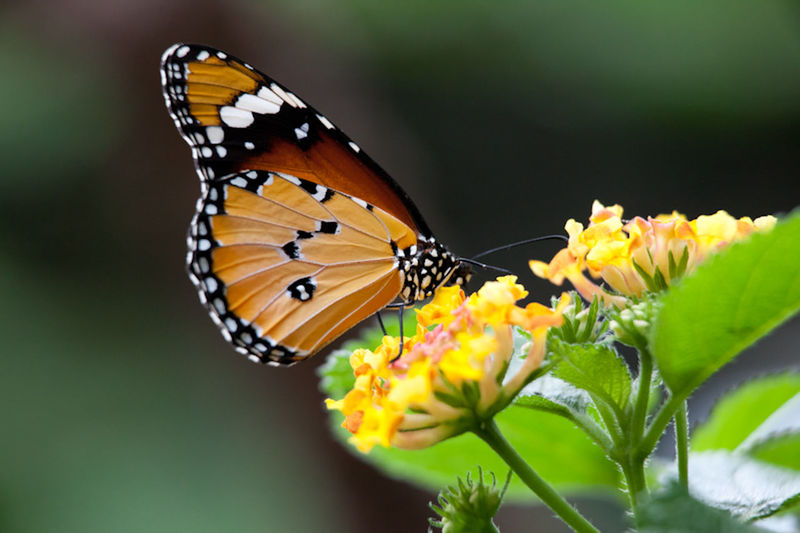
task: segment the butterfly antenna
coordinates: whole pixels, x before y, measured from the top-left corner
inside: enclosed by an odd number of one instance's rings
[[[504,245],[484,251],[473,256],[473,260],[496,252],[520,246],[536,242],[548,240],[559,240],[568,242],[568,238],[562,235],[548,235],[524,240]],[[473,264],[481,264],[473,261]],[[470,262],[469,261],[462,259],[462,261]]]
[[[474,260],[474,258],[459,258],[458,260],[462,262],[470,264],[481,268],[494,270],[508,275],[513,275],[515,272],[499,267],[479,262]]]

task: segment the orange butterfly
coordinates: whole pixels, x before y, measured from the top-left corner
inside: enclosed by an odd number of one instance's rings
[[[469,276],[469,266],[436,241],[415,205],[399,185],[329,120],[283,86],[234,57],[207,46],[175,44],[162,56],[161,75],[166,105],[181,135],[190,145],[203,192],[189,230],[187,263],[190,277],[223,336],[254,361],[286,366],[314,354],[347,330],[389,304],[403,308],[428,297],[444,282],[463,284]]]

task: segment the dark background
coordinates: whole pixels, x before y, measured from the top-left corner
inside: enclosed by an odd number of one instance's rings
[[[533,2],[313,0],[237,1],[13,0],[0,6],[0,362],[0,424],[0,532],[268,531],[424,531],[431,494],[388,479],[357,460],[330,437],[314,370],[323,358],[287,370],[255,366],[228,348],[208,318],[184,272],[185,234],[199,189],[188,150],[164,109],[157,68],[162,51],[176,41],[207,43],[239,56],[290,87],[335,122],[404,185],[439,236],[458,253],[469,255],[505,242],[560,231],[567,218],[587,219],[592,199],[625,205],[627,215],[682,211],[691,217],[724,209],[737,216],[788,212],[798,204],[800,117],[800,4],[791,1]],[[715,395],[740,380],[797,362],[800,335],[796,319],[745,354],[694,396],[692,418],[704,419]],[[526,267],[528,257],[549,258],[557,245],[548,244],[493,256],[492,261],[517,271],[539,301],[547,301],[555,288],[533,280]],[[497,517],[504,531],[566,531],[544,509],[511,506]],[[607,501],[581,500],[583,508],[610,530],[619,529],[619,510]]]

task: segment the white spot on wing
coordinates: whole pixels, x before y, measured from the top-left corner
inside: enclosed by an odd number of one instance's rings
[[[261,87],[257,93],[258,97],[268,101],[275,104],[279,106],[282,105],[283,101],[282,99],[267,87]]]
[[[230,183],[235,186],[242,188],[246,187],[247,185],[247,180],[240,176],[235,177],[237,178],[232,179]]]
[[[325,186],[317,185],[316,192],[312,195],[312,199],[313,198],[319,202],[320,202],[324,199],[326,194],[328,190]]]
[[[294,94],[290,92],[285,93],[289,98],[295,102],[295,107],[303,108],[307,107],[305,103],[298,97]]]
[[[250,142],[251,141],[246,141],[244,144],[245,148],[249,150],[253,150],[255,147],[254,143]]]
[[[309,130],[309,125],[308,123],[304,123],[298,128],[294,128],[294,132],[298,140],[303,140],[301,139],[306,138]]]
[[[176,55],[181,58],[185,56],[190,50],[191,49],[187,46],[183,46],[177,50]]]
[[[199,52],[197,56],[197,59],[200,61],[204,61],[210,57],[210,55],[208,51],[202,50],[204,51]]]
[[[218,288],[218,284],[215,278],[211,277],[209,277],[205,279],[205,286],[207,291],[210,292],[215,292]]]
[[[257,171],[253,170],[250,171],[246,173],[246,175],[248,178],[252,179],[256,179],[258,176],[258,175]]]
[[[360,152],[360,148],[354,142],[350,141],[348,144],[352,150],[353,150],[357,153]]]
[[[280,105],[276,104],[275,103],[261,98],[255,95],[247,93],[244,93],[238,97],[235,103],[236,108],[248,111],[256,112],[260,114],[272,114],[277,113],[280,109]]]
[[[215,144],[219,144],[223,141],[224,137],[224,131],[221,127],[217,126],[208,126],[206,129],[206,134],[208,139],[210,143]]]
[[[319,121],[328,129],[334,129],[334,125],[325,117],[322,115],[316,114],[318,115],[316,115]]]
[[[293,99],[275,83],[272,83],[269,88],[283,100],[293,107],[298,107],[297,102]]]
[[[289,174],[279,172],[277,174],[289,182],[299,186],[301,184],[301,180],[298,178]]]
[[[200,152],[203,157],[208,158],[212,156],[213,152],[211,148],[206,146],[201,148]]]
[[[238,128],[244,128],[249,126],[254,122],[254,117],[252,112],[235,107],[229,106],[224,106],[219,110],[220,117],[224,123],[231,127]]]
[[[224,158],[227,154],[227,150],[224,146],[218,145],[216,148],[217,153],[220,158]]]

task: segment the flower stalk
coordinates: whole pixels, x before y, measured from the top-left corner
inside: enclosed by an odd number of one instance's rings
[[[508,465],[517,476],[552,510],[568,525],[578,533],[601,533],[566,500],[535,472],[504,437],[493,420],[489,420],[473,432],[490,446]]]
[[[675,430],[676,452],[678,470],[679,482],[684,488],[688,489],[688,448],[689,444],[688,431],[688,415],[687,402],[684,400],[675,415]]]

